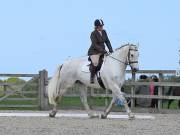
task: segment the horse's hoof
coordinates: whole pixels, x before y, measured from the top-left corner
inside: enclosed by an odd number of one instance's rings
[[[134,114],[130,114],[129,116],[129,120],[134,120],[135,119],[135,115]]]
[[[101,119],[107,119],[107,116],[103,114],[101,114]]]
[[[49,112],[49,117],[54,118],[56,116],[54,114],[50,113]]]
[[[50,114],[49,112],[49,117],[54,118],[57,112],[51,112]]]

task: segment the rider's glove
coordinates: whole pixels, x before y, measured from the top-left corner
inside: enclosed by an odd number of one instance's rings
[[[111,53],[113,53],[113,50],[108,51]]]
[[[107,51],[105,50],[104,49],[103,54],[107,54]]]

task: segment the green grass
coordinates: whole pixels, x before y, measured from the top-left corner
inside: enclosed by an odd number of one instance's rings
[[[59,107],[62,108],[74,108],[72,107],[77,108],[75,107],[79,108],[83,108],[83,106],[79,97],[63,97],[61,101],[57,102],[59,103]],[[38,105],[38,100],[34,100],[36,101],[0,101],[0,105]],[[88,102],[90,106],[95,107],[95,106],[98,107],[105,107],[105,98],[94,98],[90,97],[92,98],[88,98]],[[23,107],[13,108],[4,107],[0,108],[0,110],[39,110],[39,108],[38,107],[32,108],[21,108]],[[176,100],[174,100],[171,105],[170,108],[171,109],[179,109],[178,106],[178,101]],[[166,109],[167,109],[168,103],[169,102],[164,102],[163,104],[163,108]],[[110,103],[111,99],[110,97],[108,100],[108,103]],[[15,95],[11,97],[15,98],[13,97],[19,97]],[[121,107],[117,107],[115,108],[119,108]]]
[[[62,107],[74,106],[74,107],[78,106],[79,107],[83,107],[83,106],[79,97],[63,97],[61,101],[59,101],[59,106]],[[105,98],[90,98],[92,99],[88,98],[88,102],[90,106],[94,106],[92,105],[99,106],[105,106]]]
[[[2,107],[4,108],[0,108],[0,110],[23,110],[21,111],[25,110],[38,111],[39,109],[39,107],[27,107],[29,108],[21,107],[16,108],[8,107]]]
[[[82,105],[81,101],[79,97],[63,97],[58,103],[60,108],[67,108],[74,107],[83,108],[83,103]],[[38,104],[38,100],[34,100],[36,101],[0,101],[0,105],[36,105]],[[90,106],[105,106],[105,98],[88,98],[88,102]],[[24,110],[22,109],[27,110],[37,110],[40,108],[24,108],[20,107],[16,108],[3,107],[1,108],[0,109],[1,110]],[[20,96],[14,95],[12,96],[10,97],[12,98],[17,98]]]
[[[61,108],[62,107],[83,107],[82,102],[81,104],[80,98],[76,97],[63,97],[61,101],[59,103]],[[104,106],[105,108],[105,98],[88,98],[88,102],[90,106],[98,106],[102,107]],[[170,109],[179,109],[178,105],[178,101],[176,100],[174,100],[171,104]],[[168,102],[164,102],[163,104],[163,108],[166,109],[168,109]],[[108,103],[110,103],[111,99],[110,97],[108,100]]]
[[[178,104],[178,100],[175,100],[171,103],[170,108],[171,109],[179,109]],[[164,102],[166,103],[163,103],[163,108],[166,109],[168,108],[168,102]]]
[[[59,106],[63,107],[68,106],[82,106],[80,99],[81,98],[74,97],[68,98],[70,97],[63,97],[59,102],[58,100]]]
[[[2,101],[1,100],[0,105],[37,105],[38,103],[38,101],[37,100],[33,100],[21,101],[14,101],[8,100],[10,101]]]

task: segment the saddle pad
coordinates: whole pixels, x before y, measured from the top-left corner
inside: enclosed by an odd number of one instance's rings
[[[84,62],[82,66],[81,71],[86,73],[90,73],[89,69],[90,61],[88,61],[88,60]]]

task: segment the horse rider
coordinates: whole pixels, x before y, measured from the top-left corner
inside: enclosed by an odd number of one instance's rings
[[[91,41],[91,45],[88,51],[88,55],[90,59],[92,64],[91,63],[90,72],[91,72],[90,81],[92,83],[94,83],[94,78],[96,74],[97,70],[97,65],[98,67],[100,57],[108,52],[105,49],[105,43],[108,48],[110,53],[114,52],[113,51],[110,41],[106,32],[103,28],[104,24],[104,22],[100,19],[96,19],[94,22],[95,30],[92,32],[90,37]]]

